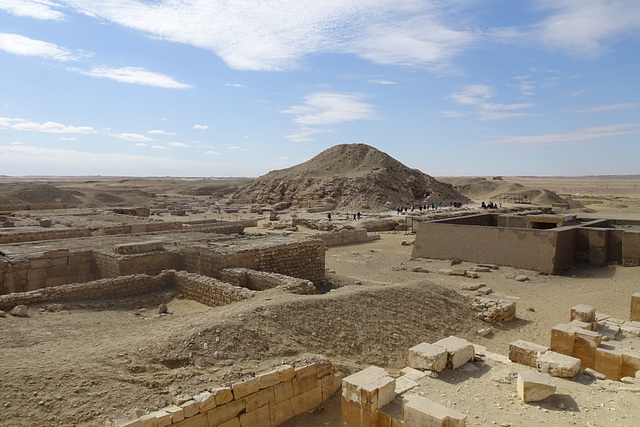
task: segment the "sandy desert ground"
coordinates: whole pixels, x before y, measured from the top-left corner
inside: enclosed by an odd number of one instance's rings
[[[179,298],[167,303],[174,315],[156,317],[154,303],[145,307],[108,309],[91,308],[44,312],[32,308],[29,318],[0,317],[0,425],[109,425],[115,419],[132,413],[135,409],[154,410],[181,394],[196,394],[205,389],[229,383],[284,362],[294,363],[322,354],[330,358],[337,368],[348,374],[373,364],[387,368],[393,375],[406,365],[406,350],[413,345],[454,334],[486,347],[488,352],[507,355],[509,342],[522,339],[548,345],[552,326],[569,320],[570,308],[577,304],[592,304],[599,312],[628,320],[630,295],[640,291],[640,267],[607,266],[600,269],[578,266],[557,277],[506,267],[479,276],[499,296],[518,302],[517,320],[493,326],[493,333],[481,338],[475,331],[485,326],[465,304],[467,291],[460,291],[461,277],[411,272],[412,267],[422,266],[431,271],[450,266],[448,260],[410,260],[411,248],[400,243],[413,237],[402,232],[381,233],[381,239],[367,243],[327,248],[326,259],[329,280],[343,285],[322,295],[304,296],[268,291],[250,301],[212,308]],[[640,387],[613,383],[579,375],[573,380],[557,379],[558,391],[554,396],[536,404],[524,404],[516,397],[513,373],[526,368],[498,362],[488,357],[462,369],[424,380],[417,392],[470,415],[467,426],[530,426],[534,425],[629,426],[640,425]],[[585,217],[604,217],[640,220],[640,176],[614,177],[503,177],[503,183],[518,183],[528,188],[551,190],[582,205],[567,211]],[[339,399],[334,397],[318,410],[289,421],[286,426],[339,426]],[[198,199],[171,182],[136,182],[139,192]],[[64,187],[84,194],[80,198],[96,200],[95,194],[109,192],[78,182],[67,182]],[[123,200],[131,189],[131,181],[109,182]],[[496,189],[486,192],[476,191],[471,197],[476,203],[494,198]],[[625,337],[626,345],[640,352],[640,337]],[[526,274],[531,280],[523,283],[508,278],[509,273]],[[442,179],[454,184],[461,179]],[[264,232],[260,227],[245,232]]]

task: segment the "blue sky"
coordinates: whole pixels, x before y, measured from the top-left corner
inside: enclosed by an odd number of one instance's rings
[[[298,164],[337,144],[358,142],[370,144],[409,166],[435,176],[640,174],[640,0],[313,0],[228,1],[204,0],[0,0],[0,175],[255,176]]]

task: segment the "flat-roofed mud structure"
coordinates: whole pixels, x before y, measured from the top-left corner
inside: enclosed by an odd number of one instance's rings
[[[496,264],[529,269],[548,274],[557,274],[575,262],[587,262],[593,266],[601,266],[613,261],[625,266],[640,266],[640,221],[603,219],[580,219],[573,215],[542,214],[533,212],[512,214],[486,213],[419,223],[411,258],[459,259],[471,262]]]

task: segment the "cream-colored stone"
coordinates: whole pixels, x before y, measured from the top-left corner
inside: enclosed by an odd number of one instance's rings
[[[438,346],[423,342],[413,347],[408,350],[408,366],[415,369],[426,369],[438,372],[442,372],[446,366],[447,362],[448,354],[447,350],[441,346]]]
[[[400,370],[400,374],[415,381],[418,381],[423,378],[427,376],[424,372],[413,368],[408,366]]]
[[[580,359],[562,354],[552,351],[547,351],[538,357],[538,371],[549,374],[556,377],[571,378],[579,372],[580,368]]]
[[[466,426],[466,415],[423,397],[415,395],[408,395],[403,402],[403,415],[404,425],[408,427],[447,427],[451,426],[462,427]]]
[[[183,408],[180,407],[176,405],[171,405],[164,408],[163,409],[164,411],[170,414],[172,423],[176,423],[184,419],[185,417]]]
[[[596,311],[594,307],[587,305],[579,304],[571,308],[571,314],[570,321],[577,320],[587,322],[592,321],[590,320],[595,320],[596,316]]]
[[[447,365],[453,369],[456,369],[462,366],[469,361],[474,359],[475,353],[473,345],[466,340],[453,336],[449,336],[432,344],[446,349],[448,353]]]
[[[558,353],[570,356],[573,354],[575,338],[575,328],[567,324],[558,324],[552,328],[551,333],[550,349]]]
[[[183,409],[185,418],[193,417],[194,416],[200,412],[199,407],[199,403],[194,400],[190,400],[180,405]]]
[[[535,367],[537,366],[537,362],[539,355],[549,350],[549,347],[548,347],[522,340],[518,340],[509,344],[509,359],[513,362],[528,366]]]
[[[252,393],[259,391],[260,387],[259,381],[259,377],[255,377],[238,383],[236,383],[231,386],[233,393],[235,399],[239,399]]]
[[[555,382],[549,374],[536,372],[519,372],[517,379],[517,391],[518,395],[523,402],[533,402],[542,400],[554,394],[557,387]]]
[[[215,395],[207,391],[205,391],[193,397],[193,400],[197,402],[199,406],[199,411],[203,413],[207,411],[216,407]]]

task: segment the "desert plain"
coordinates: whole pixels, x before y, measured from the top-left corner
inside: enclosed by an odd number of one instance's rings
[[[486,348],[487,355],[508,355],[509,343],[519,339],[548,345],[552,326],[569,321],[570,307],[584,303],[615,318],[628,319],[631,294],[640,292],[640,267],[623,267],[614,263],[596,269],[578,263],[557,276],[509,267],[482,273],[478,279],[493,289],[494,296],[517,302],[516,319],[489,325],[478,319],[468,303],[473,300],[472,292],[459,289],[465,278],[435,274],[438,269],[450,266],[450,260],[411,259],[410,231],[379,232],[380,240],[326,248],[327,281],[315,295],[296,295],[269,289],[246,301],[213,308],[178,296],[167,303],[170,316],[156,316],[158,305],[68,308],[53,312],[30,306],[28,317],[0,316],[0,425],[15,426],[53,425],[108,426],[141,413],[167,406],[177,397],[236,382],[284,363],[295,364],[326,356],[345,375],[373,365],[382,366],[395,376],[406,365],[407,349],[423,341],[431,342],[453,334]],[[528,368],[487,356],[458,370],[446,370],[437,379],[426,378],[416,392],[468,415],[467,426],[531,426],[535,425],[632,426],[640,424],[640,385],[598,380],[579,373],[574,379],[557,379],[557,393],[538,403],[522,403],[516,394],[514,374]],[[12,197],[33,197],[32,204],[55,198],[91,212],[117,205],[141,206],[156,202],[190,204],[201,208],[185,217],[158,215],[163,221],[230,220],[257,216],[246,207],[227,204],[232,193],[247,181],[235,179],[151,179],[90,177],[76,178],[50,177],[0,178],[0,202],[12,204]],[[549,206],[556,194],[569,205],[559,211],[586,218],[640,219],[640,176],[460,178],[443,177],[438,180],[452,184],[473,201],[463,207],[473,214],[482,202],[497,201],[500,194],[522,188],[536,191],[531,207]],[[340,398],[338,393],[312,412],[287,421],[286,426],[340,426]],[[292,215],[322,222],[327,214],[291,209],[278,213],[278,222],[290,221]],[[333,212],[333,224],[359,227],[349,211]],[[631,350],[640,351],[640,337],[619,336]],[[244,233],[265,233],[266,215]],[[394,210],[370,212],[362,209],[362,221],[374,215],[398,215]],[[526,283],[512,280],[513,275],[527,275]],[[492,332],[482,337],[476,331],[490,326]],[[413,272],[414,267],[422,267],[431,273]],[[299,233],[316,232],[299,226]],[[474,266],[463,262],[461,268]]]

